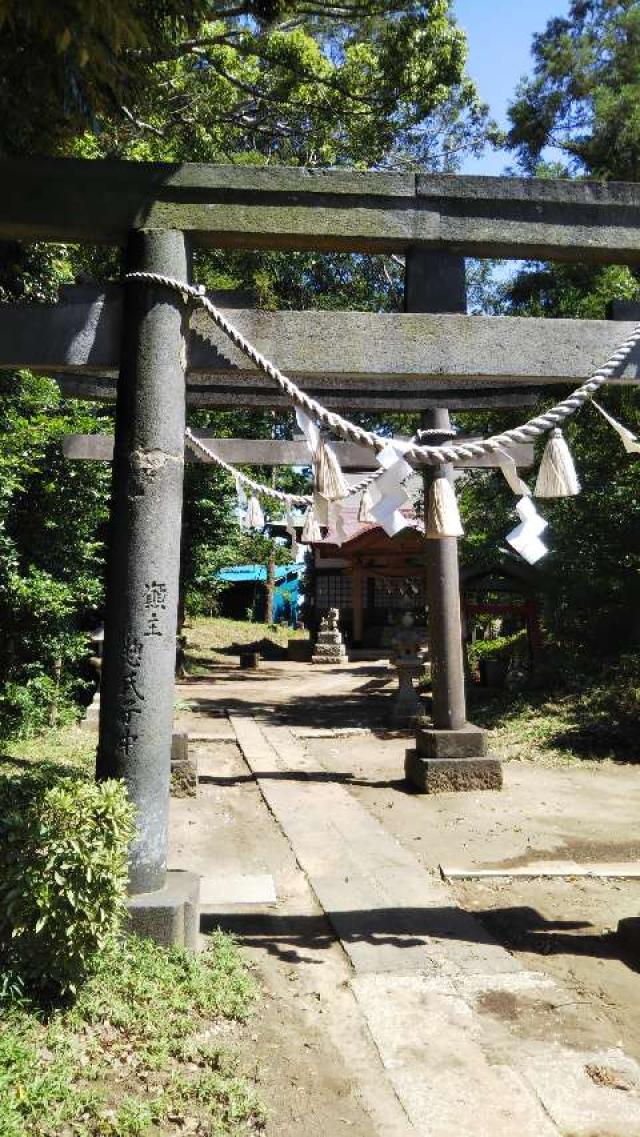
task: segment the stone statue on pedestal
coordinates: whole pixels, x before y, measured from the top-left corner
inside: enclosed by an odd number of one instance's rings
[[[332,664],[341,663],[346,659],[346,651],[339,628],[339,611],[335,608],[330,608],[326,617],[322,617],[312,657],[312,663]]]
[[[403,614],[400,627],[396,629],[392,642],[393,654],[390,661],[398,673],[399,686],[392,703],[392,721],[394,726],[400,729],[412,727],[424,712],[424,708],[413,682],[424,674],[426,648],[425,629],[415,626],[414,617],[409,611]]]

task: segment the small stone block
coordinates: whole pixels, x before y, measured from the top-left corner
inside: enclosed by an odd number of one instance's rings
[[[620,942],[627,951],[637,959],[640,959],[640,917],[634,916],[624,918],[619,920],[617,928],[617,935]]]
[[[422,793],[458,792],[486,790],[501,790],[503,784],[501,763],[497,758],[489,756],[462,758],[426,758],[418,754],[416,750],[412,748],[405,751],[405,776],[410,785]]]
[[[189,762],[189,751],[188,746],[189,738],[188,733],[180,732],[173,732],[171,746],[171,765]]]
[[[164,887],[156,891],[130,896],[127,901],[128,919],[128,930],[133,934],[151,939],[165,947],[179,945],[193,951],[197,950],[199,928],[199,902],[200,878],[194,873],[170,870],[167,874]]]
[[[487,736],[485,731],[471,724],[465,724],[463,728],[453,729],[419,728],[416,734],[416,748],[419,755],[424,758],[453,759],[473,758],[487,756]]]
[[[258,652],[240,652],[240,665],[241,669],[258,669],[260,665],[260,657]]]
[[[296,662],[310,662],[313,650],[313,646],[310,640],[306,639],[290,639],[287,644],[287,656],[288,660]]]
[[[172,736],[171,757],[171,792],[174,797],[196,796],[197,792],[198,778],[197,760],[194,752],[189,753],[189,734],[182,732],[174,732]]]

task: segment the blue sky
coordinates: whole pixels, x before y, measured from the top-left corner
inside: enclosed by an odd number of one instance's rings
[[[566,16],[570,0],[453,0],[453,6],[458,22],[467,34],[469,48],[468,73],[475,82],[481,98],[489,104],[493,117],[502,125],[506,125],[506,107],[513,97],[519,79],[533,70],[530,50],[533,34],[544,30],[549,18]],[[467,159],[460,170],[465,173],[501,175],[507,165],[513,164],[513,157],[506,153],[494,152],[489,147],[481,159]]]

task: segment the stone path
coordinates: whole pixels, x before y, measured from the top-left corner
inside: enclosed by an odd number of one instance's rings
[[[444,882],[426,869],[350,793],[307,755],[302,744],[288,728],[234,713],[229,716],[243,755],[350,962],[352,990],[375,1043],[383,1068],[415,1133],[425,1137],[450,1137],[462,1133],[480,1137],[640,1137],[640,1067],[622,1052],[612,1027],[549,977],[522,968],[471,915],[460,910]]]

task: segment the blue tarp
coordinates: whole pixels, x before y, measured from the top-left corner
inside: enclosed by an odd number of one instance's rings
[[[304,574],[305,566],[299,562],[275,566],[275,588],[273,604],[273,616],[275,621],[287,621],[293,626],[296,622],[301,579]],[[267,569],[265,565],[249,564],[221,569],[216,575],[219,580],[229,583],[246,584],[267,581]]]
[[[230,582],[243,582],[266,581],[267,575],[267,569],[265,565],[255,564],[248,564],[223,568],[217,574],[218,579]],[[298,579],[302,574],[304,567],[301,563],[293,563],[286,565],[275,565],[275,578],[277,586],[290,573],[295,573]]]

